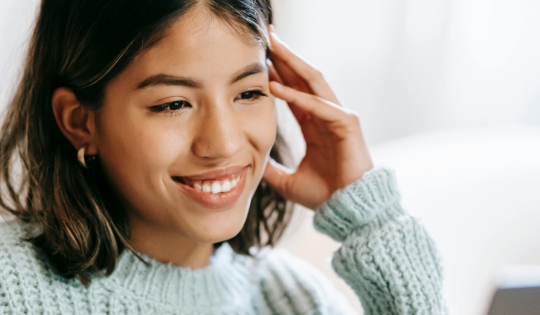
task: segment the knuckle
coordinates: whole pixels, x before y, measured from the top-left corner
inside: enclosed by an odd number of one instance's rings
[[[312,71],[310,73],[310,78],[308,78],[312,81],[319,81],[323,79],[323,73],[319,70],[315,68],[312,68]]]
[[[360,117],[357,111],[353,110],[349,110],[347,113],[347,119],[350,124],[354,126],[359,126],[360,124]]]
[[[309,97],[310,101],[314,103],[320,103],[325,101],[320,97],[316,95],[310,94]]]
[[[324,79],[324,75],[323,75],[322,71],[321,71],[317,69],[314,70],[314,75],[315,79],[322,80]]]
[[[290,96],[290,98],[293,103],[297,103],[301,100],[300,99],[297,93],[290,93],[289,98]]]

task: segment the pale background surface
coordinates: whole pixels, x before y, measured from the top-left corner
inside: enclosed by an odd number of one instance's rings
[[[372,156],[377,163],[395,169],[405,208],[413,215],[419,217],[435,240],[444,259],[445,273],[444,292],[453,314],[474,315],[485,315],[500,270],[506,265],[540,264],[540,241],[538,229],[540,225],[540,135],[540,126],[490,127],[425,133],[403,138],[372,146]],[[281,245],[311,262],[324,272],[349,299],[352,305],[360,309],[356,297],[346,284],[335,276],[331,270],[329,257],[340,245],[329,238],[315,231],[312,225],[312,211],[306,210],[303,221],[297,221]]]
[[[540,224],[540,130],[540,88],[540,35],[540,2],[525,0],[448,0],[434,1],[416,0],[396,1],[338,0],[330,2],[321,0],[274,0],[277,33],[295,50],[323,72],[342,103],[360,114],[365,135],[376,163],[383,163],[396,169],[404,204],[411,213],[421,218],[441,249],[446,267],[445,291],[453,314],[474,315],[484,314],[497,270],[507,264],[540,264],[538,228]],[[37,0],[1,0],[0,5],[0,108],[2,108],[13,86]],[[359,303],[348,287],[331,273],[328,265],[331,253],[340,246],[327,237],[312,230],[309,211],[301,221],[299,216],[282,245],[310,262],[327,274],[359,310]],[[304,147],[297,126],[280,103],[281,126],[287,130],[298,160],[303,154]]]

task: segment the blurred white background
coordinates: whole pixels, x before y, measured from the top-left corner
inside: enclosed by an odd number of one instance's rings
[[[411,213],[421,218],[441,249],[446,267],[445,292],[453,314],[468,315],[485,314],[498,270],[507,264],[540,264],[540,151],[540,18],[540,2],[529,0],[411,0],[399,1],[333,0],[273,0],[276,31],[289,46],[322,71],[343,105],[355,109],[361,116],[364,133],[376,163],[396,168],[404,204]],[[23,52],[38,0],[1,0],[0,5],[0,109],[4,106],[11,92],[21,64]],[[311,229],[311,213],[307,211],[292,227],[282,245],[321,269],[360,311],[359,303],[350,289],[329,270],[329,256],[339,245]],[[280,104],[282,127],[291,130],[288,140],[296,144],[296,158],[300,159],[304,150],[300,134],[284,104]]]

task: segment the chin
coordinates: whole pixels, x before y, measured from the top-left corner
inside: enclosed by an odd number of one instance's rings
[[[215,230],[210,233],[206,233],[202,235],[198,235],[197,239],[202,243],[216,243],[228,240],[234,238],[241,230],[242,226],[241,225],[238,229],[216,230]]]
[[[202,222],[196,226],[193,226],[194,232],[192,238],[196,239],[200,242],[205,243],[215,243],[231,239],[239,233],[244,226],[247,213],[231,213],[220,218],[214,218],[210,219],[206,222]]]

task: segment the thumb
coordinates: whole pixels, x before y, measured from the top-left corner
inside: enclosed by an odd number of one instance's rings
[[[294,174],[294,171],[279,163],[270,157],[268,157],[268,161],[262,178],[280,194],[287,199],[288,184],[292,175]]]

